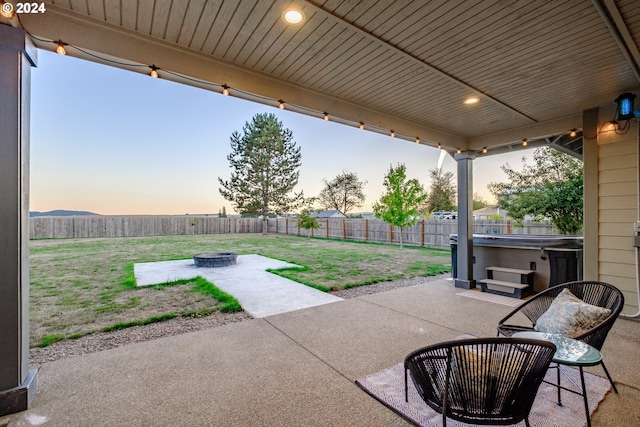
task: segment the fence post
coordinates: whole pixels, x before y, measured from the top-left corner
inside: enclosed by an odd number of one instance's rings
[[[365,242],[368,242],[368,219],[365,219]]]
[[[288,223],[288,221],[289,223],[288,218],[286,218],[285,223],[285,234],[288,235],[288,230],[289,226]]]
[[[424,218],[421,222],[421,246],[424,246],[425,225],[425,221]]]
[[[506,234],[511,234],[511,225],[510,220],[507,220],[506,229]]]
[[[326,222],[326,237],[328,240],[329,236],[329,220],[327,217]]]
[[[393,243],[393,227],[390,223],[389,225],[389,242],[392,243]]]
[[[344,219],[342,220],[343,232],[343,240],[346,240],[346,223]]]

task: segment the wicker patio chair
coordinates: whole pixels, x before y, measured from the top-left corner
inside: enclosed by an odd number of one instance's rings
[[[497,328],[498,334],[508,337],[519,331],[533,331],[539,319],[549,308],[554,300],[564,289],[568,289],[574,295],[586,303],[611,310],[610,315],[587,331],[576,336],[570,337],[585,342],[600,351],[609,332],[622,309],[624,304],[624,297],[621,291],[608,283],[596,281],[576,281],[557,285],[549,288],[535,295],[515,309],[500,321]],[[615,392],[619,393],[603,361],[601,365]]]
[[[408,401],[408,371],[419,394],[427,405],[442,415],[443,426],[446,426],[447,418],[473,424],[486,425],[508,425],[517,423],[523,420],[529,426],[528,417],[539,387],[548,369],[556,349],[555,345],[550,342],[520,338],[475,338],[450,341],[430,346],[414,351],[405,358],[405,397]]]

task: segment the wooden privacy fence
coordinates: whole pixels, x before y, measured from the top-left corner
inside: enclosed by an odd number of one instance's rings
[[[131,237],[177,235],[206,234],[257,233],[261,232],[262,222],[259,218],[231,218],[184,216],[75,216],[71,217],[30,217],[30,237],[34,239],[57,238],[117,237]]]
[[[319,229],[306,230],[299,227],[297,218],[280,218],[276,219],[269,219],[269,233],[286,234],[310,236],[318,238],[338,239],[371,242],[400,243],[400,228],[391,226],[380,219],[354,219],[344,218],[318,219]],[[402,243],[408,245],[438,247],[450,247],[449,234],[457,234],[457,220],[422,220],[413,226],[402,228]],[[550,224],[529,222],[525,222],[524,227],[513,227],[509,221],[475,220],[473,232],[479,234],[536,234],[547,235],[554,234],[553,228]]]
[[[30,219],[30,238],[35,239],[60,238],[128,237],[205,234],[262,233],[262,220],[258,218],[225,218],[202,216],[75,216],[73,217],[34,217]],[[306,236],[310,234],[314,237],[371,242],[392,243],[400,243],[400,228],[391,226],[379,219],[319,219],[320,228],[313,230],[299,229],[297,218],[268,219],[268,233],[296,235]],[[415,226],[403,228],[402,238],[403,244],[419,246],[450,247],[449,234],[457,234],[457,220],[421,220]],[[548,224],[529,222],[522,228],[515,228],[505,221],[475,220],[474,225],[474,233],[487,234],[553,234],[552,226]]]

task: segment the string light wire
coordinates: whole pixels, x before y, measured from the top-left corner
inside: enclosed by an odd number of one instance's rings
[[[97,59],[101,62],[109,63],[133,69],[151,69],[150,75],[155,78],[159,78],[158,70],[162,70],[163,75],[170,75],[182,80],[192,82],[202,86],[208,86],[218,89],[223,95],[229,96],[231,87],[226,84],[217,84],[191,77],[152,65],[147,65],[136,63],[120,61],[98,55],[74,45],[58,40],[51,40],[45,39],[35,36],[26,30],[20,19],[20,15],[16,14],[18,20],[22,29],[31,37],[35,40],[45,43],[52,43],[56,45],[56,51],[61,54],[66,54],[66,48],[68,47],[76,50],[87,56]],[[238,94],[240,98],[259,100],[267,104],[273,103],[275,99],[233,88],[234,94]],[[329,120],[329,112],[321,112],[302,106],[291,104],[287,104],[289,110],[306,113],[312,116],[321,115],[325,120]],[[375,126],[368,125],[369,129],[376,132],[389,135],[393,137],[399,136],[403,139],[410,141],[413,140],[420,145],[420,138],[397,134],[394,130],[389,130]],[[359,129],[365,130],[365,122],[355,122]],[[278,99],[278,108],[283,109],[285,108],[284,100]],[[438,142],[437,148],[442,150],[442,145]],[[344,124],[350,123],[354,123],[345,119]]]

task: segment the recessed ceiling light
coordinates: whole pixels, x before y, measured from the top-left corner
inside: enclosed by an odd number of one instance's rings
[[[290,8],[285,10],[281,17],[288,23],[291,24],[299,24],[303,22],[305,18],[304,13],[300,9],[294,8]]]
[[[479,98],[475,97],[470,97],[466,99],[465,99],[464,103],[467,105],[471,105],[479,102]]]

